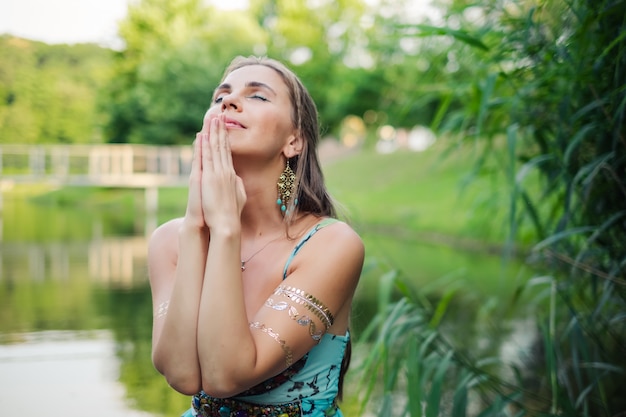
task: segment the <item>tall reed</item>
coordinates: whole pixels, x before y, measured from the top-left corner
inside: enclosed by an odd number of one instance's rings
[[[496,376],[476,358],[447,343],[436,326],[429,319],[434,313],[405,291],[399,302],[381,302],[378,319],[363,337],[372,343],[364,366],[370,376],[380,377],[380,384],[368,384],[363,401],[371,406],[374,397],[378,416],[499,416],[520,415],[590,417],[614,417],[626,411],[626,211],[626,2],[622,0],[521,1],[513,2],[491,2],[482,5],[483,23],[465,30],[420,27],[424,35],[452,34],[457,41],[457,52],[473,63],[471,70],[450,77],[451,88],[440,109],[442,131],[455,134],[461,147],[468,142],[480,145],[474,173],[495,169],[506,181],[509,195],[507,256],[520,248],[520,232],[524,231],[525,242],[531,246],[527,260],[550,273],[530,281],[522,291],[543,287],[536,297],[536,308],[531,312],[538,328],[532,356],[505,379]]]

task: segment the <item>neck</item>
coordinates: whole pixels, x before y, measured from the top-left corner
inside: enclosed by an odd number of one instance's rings
[[[268,187],[267,186],[262,189],[246,186],[247,200],[241,214],[241,219],[242,233],[243,237],[254,238],[265,236],[275,235],[279,232],[283,232],[285,228],[283,216],[278,205],[276,204],[277,194],[276,185]]]
[[[241,161],[237,158],[233,160],[237,174],[241,177],[245,188],[247,199],[241,215],[242,237],[252,239],[273,236],[285,231],[285,225],[282,213],[276,202],[278,195],[277,182],[284,166],[282,161],[279,157],[272,163],[266,164],[264,169],[250,161]]]

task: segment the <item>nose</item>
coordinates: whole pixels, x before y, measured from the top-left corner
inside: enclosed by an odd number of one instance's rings
[[[231,93],[224,96],[223,95],[221,106],[221,110],[224,111],[228,109],[231,109],[236,111],[240,109],[240,104],[235,94]]]

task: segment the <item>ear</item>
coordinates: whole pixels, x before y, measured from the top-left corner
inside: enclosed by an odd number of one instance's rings
[[[297,133],[299,132],[294,132],[294,134],[290,136],[286,144],[283,148],[283,153],[287,158],[291,158],[302,153],[304,145],[304,139]]]

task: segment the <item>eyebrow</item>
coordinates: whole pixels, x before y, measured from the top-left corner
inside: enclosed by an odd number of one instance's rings
[[[276,91],[268,85],[264,83],[256,81],[251,81],[244,84],[248,88],[261,88],[269,90],[269,91],[275,95],[276,95]],[[215,89],[215,92],[220,91],[226,90],[231,91],[232,87],[229,83],[224,83],[220,85]]]

